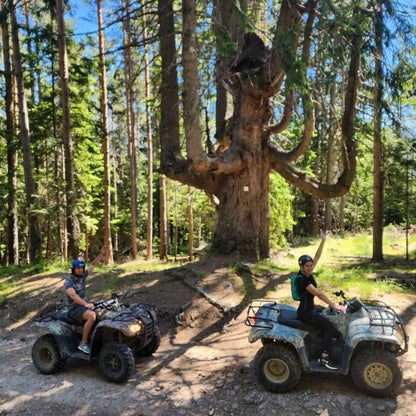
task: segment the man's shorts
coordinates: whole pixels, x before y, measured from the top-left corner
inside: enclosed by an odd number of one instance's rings
[[[75,305],[74,305],[70,308],[68,313],[68,317],[76,321],[81,325],[83,324],[82,315],[89,309],[81,305],[77,304]]]

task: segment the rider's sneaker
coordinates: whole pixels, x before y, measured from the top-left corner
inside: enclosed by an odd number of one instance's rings
[[[329,369],[333,370],[337,370],[341,367],[340,366],[328,357],[321,357],[319,361],[322,366],[324,366]]]
[[[80,343],[78,347],[78,349],[86,354],[90,354],[90,346],[87,344]]]

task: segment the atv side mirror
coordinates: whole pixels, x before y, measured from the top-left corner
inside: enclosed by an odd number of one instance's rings
[[[340,296],[344,299],[345,299],[345,295],[343,291],[341,290],[339,291],[333,293],[333,294],[338,297],[339,296]]]

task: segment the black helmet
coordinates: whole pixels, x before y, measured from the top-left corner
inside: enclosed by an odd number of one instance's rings
[[[300,267],[303,267],[305,264],[306,263],[310,261],[313,262],[313,260],[311,256],[307,255],[303,255],[299,257],[298,262]]]
[[[85,262],[82,260],[77,259],[73,261],[71,267],[71,273],[74,273],[75,267],[83,267],[85,270]]]

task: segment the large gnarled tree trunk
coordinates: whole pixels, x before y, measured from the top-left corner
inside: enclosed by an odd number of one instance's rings
[[[218,55],[216,81],[231,94],[233,102],[233,116],[225,122],[224,97],[218,97],[217,126],[217,137],[227,136],[228,146],[220,153],[208,154],[203,151],[201,128],[199,124],[200,102],[198,93],[197,24],[195,0],[182,0],[183,24],[182,40],[183,90],[183,119],[186,141],[186,157],[182,156],[179,138],[179,109],[177,63],[172,0],[159,0],[160,39],[162,63],[161,112],[161,171],[171,178],[205,190],[217,201],[218,221],[212,244],[213,250],[223,253],[238,251],[246,256],[263,258],[269,256],[269,226],[270,218],[268,202],[270,169],[274,169],[292,184],[316,196],[330,198],[343,195],[348,191],[355,176],[355,149],[353,124],[359,79],[359,35],[352,36],[349,75],[341,127],[343,171],[335,183],[327,184],[309,176],[292,165],[309,148],[314,132],[314,110],[307,75],[317,4],[317,0],[309,1],[304,5],[283,0],[270,49],[266,47],[260,37],[251,32],[243,34],[243,29],[238,23],[242,18],[243,9],[236,11],[234,3],[217,0],[213,16],[223,15],[222,28],[215,33],[227,33],[234,46],[229,49],[229,55]],[[284,151],[271,141],[272,136],[288,128],[294,108],[295,89],[299,89],[304,120],[304,130],[298,144],[290,151]],[[282,117],[278,124],[272,125],[273,116],[272,97],[278,94],[284,88],[285,103]],[[220,87],[217,93],[224,94]]]

